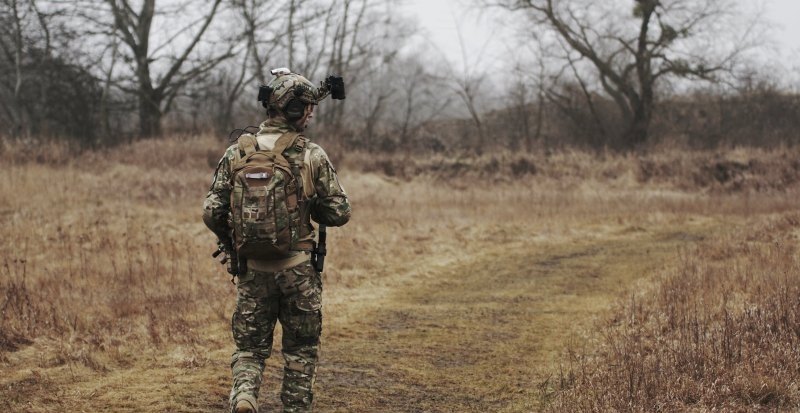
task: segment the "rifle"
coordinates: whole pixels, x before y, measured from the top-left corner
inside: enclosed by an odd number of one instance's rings
[[[327,252],[326,249],[326,225],[320,224],[319,227],[319,238],[312,253],[311,261],[314,268],[318,273],[322,273],[323,271],[325,257]]]
[[[212,254],[212,258],[216,258],[222,254],[224,254],[222,258],[218,261],[223,265],[227,264],[226,269],[228,273],[232,276],[231,282],[233,282],[233,278],[239,275],[241,270],[244,270],[244,266],[241,265],[238,255],[232,245],[231,245],[220,240],[218,240],[218,248]]]

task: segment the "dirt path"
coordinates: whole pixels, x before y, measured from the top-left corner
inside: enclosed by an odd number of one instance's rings
[[[318,405],[320,411],[373,412],[533,411],[539,406],[539,385],[553,372],[567,343],[584,341],[583,329],[590,326],[600,312],[609,308],[622,291],[628,289],[676,256],[679,247],[702,237],[711,230],[709,224],[689,223],[684,227],[651,232],[638,228],[630,228],[587,236],[583,234],[555,243],[534,238],[485,249],[479,253],[464,257],[453,264],[421,272],[385,298],[362,309],[362,319],[346,324],[332,321],[325,338],[325,351],[319,382],[320,394]]]
[[[567,343],[586,344],[585,329],[625,291],[676,256],[679,247],[705,236],[720,226],[718,222],[690,220],[670,226],[660,226],[658,231],[623,226],[587,229],[562,237],[508,235],[507,242],[478,241],[470,250],[445,260],[424,258],[377,284],[367,283],[349,291],[337,286],[328,290],[322,359],[318,382],[317,412],[524,412],[537,410],[540,402],[540,386],[556,368]],[[231,350],[226,324],[222,320],[202,336],[208,338],[188,346],[157,349],[115,356],[127,360],[123,369],[93,371],[86,362],[17,371],[18,378],[6,377],[0,395],[6,405],[33,411],[95,411],[98,407],[117,412],[165,411],[224,412],[229,384],[228,358]],[[269,360],[262,397],[262,411],[279,411],[278,394],[281,361],[278,335],[276,354]],[[37,344],[12,355],[11,364],[22,365],[56,349]]]

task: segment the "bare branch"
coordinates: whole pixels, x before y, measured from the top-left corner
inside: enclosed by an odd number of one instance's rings
[[[181,67],[200,40],[216,15],[216,11],[222,0],[214,0],[212,7],[199,31],[196,34],[184,51],[182,55],[175,61],[159,84],[156,89],[163,91],[168,87],[173,77],[177,74]],[[221,61],[230,56],[230,54],[224,54],[220,60],[220,58],[213,60],[217,62]],[[151,2],[155,0],[147,0]]]

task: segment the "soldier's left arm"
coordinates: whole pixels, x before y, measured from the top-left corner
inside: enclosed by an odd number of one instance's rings
[[[339,181],[337,174],[324,150],[316,144],[310,148],[310,160],[312,168],[312,175],[316,197],[312,199],[311,212],[312,219],[318,223],[330,226],[341,226],[347,223],[351,216],[351,207],[346,193]]]

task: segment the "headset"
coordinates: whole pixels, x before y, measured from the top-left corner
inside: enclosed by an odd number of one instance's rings
[[[302,118],[305,113],[306,103],[299,99],[306,91],[306,88],[302,87],[298,87],[293,90],[294,97],[288,100],[286,104],[281,109],[288,120],[293,122]],[[258,100],[264,108],[269,109],[269,99],[273,91],[271,87],[262,84],[259,89]]]
[[[296,121],[300,119],[304,116],[307,104],[299,99],[305,92],[307,88],[301,87],[296,87],[293,92],[295,97],[289,100],[283,107],[283,111],[288,121],[292,122]]]

